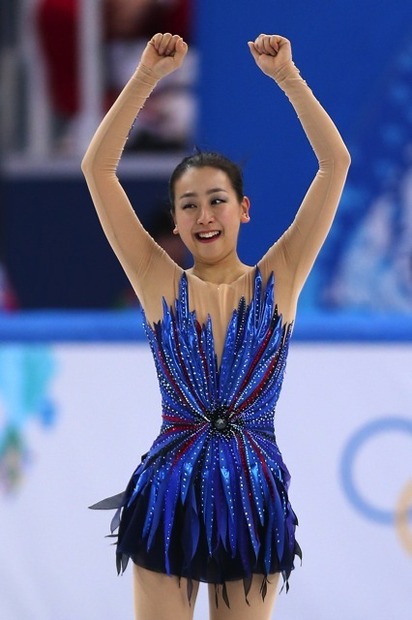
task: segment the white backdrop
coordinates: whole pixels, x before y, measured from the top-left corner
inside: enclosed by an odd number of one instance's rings
[[[87,505],[122,490],[142,453],[146,451],[160,426],[159,401],[153,365],[147,345],[64,345],[37,348],[36,369],[43,358],[42,390],[54,408],[54,419],[47,407],[42,419],[33,413],[41,398],[18,403],[16,394],[30,393],[31,373],[27,358],[33,345],[0,347],[0,369],[8,367],[0,382],[0,430],[17,417],[14,409],[20,410],[19,436],[26,448],[19,447],[12,456],[3,454],[2,479],[10,477],[10,463],[23,471],[19,484],[9,479],[0,496],[1,559],[0,564],[0,619],[5,620],[114,620],[132,620],[131,571],[118,578],[115,571],[114,552],[107,535],[112,512],[88,511]],[[290,592],[279,596],[273,617],[281,620],[379,620],[411,618],[412,521],[406,517],[395,526],[392,519],[401,496],[412,507],[412,498],[408,488],[412,479],[412,345],[406,345],[293,344],[284,386],[277,413],[277,438],[292,475],[291,498],[299,519],[298,538],[304,553],[303,567],[297,566],[290,579]],[[199,597],[196,613],[197,620],[207,619],[205,591]]]

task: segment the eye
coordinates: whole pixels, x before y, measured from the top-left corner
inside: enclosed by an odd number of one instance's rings
[[[196,207],[197,206],[193,203],[187,203],[182,205],[182,209],[191,209]]]
[[[226,202],[224,199],[220,198],[214,198],[211,202],[212,205],[219,205]]]

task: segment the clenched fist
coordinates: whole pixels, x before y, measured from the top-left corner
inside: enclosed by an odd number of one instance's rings
[[[152,37],[146,46],[141,58],[140,65],[145,71],[157,79],[164,77],[179,68],[183,62],[188,50],[188,46],[180,36],[167,33],[163,34],[159,33]]]
[[[253,42],[249,40],[248,45],[252,55],[256,63],[263,72],[270,77],[274,77],[278,70],[283,66],[292,60],[291,44],[287,38],[277,35],[271,35],[261,34]]]

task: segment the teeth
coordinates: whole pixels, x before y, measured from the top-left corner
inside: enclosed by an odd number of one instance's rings
[[[201,238],[211,238],[220,234],[218,231],[209,231],[211,232],[198,233],[198,236]]]

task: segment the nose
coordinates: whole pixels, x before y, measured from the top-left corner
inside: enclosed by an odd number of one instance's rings
[[[203,224],[203,225],[212,223],[214,220],[214,216],[213,211],[208,204],[203,206],[201,206],[198,214],[197,223],[199,224]]]

